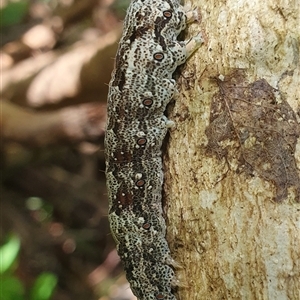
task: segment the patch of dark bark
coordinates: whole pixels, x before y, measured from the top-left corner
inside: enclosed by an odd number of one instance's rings
[[[251,83],[247,81],[244,70],[236,70],[222,78],[214,78],[218,85],[220,91],[212,98],[210,117],[210,123],[206,130],[206,134],[208,138],[207,150],[221,158],[228,158],[228,154],[231,149],[222,142],[226,140],[237,141],[239,157],[238,158],[239,163],[238,170],[239,172],[243,171],[250,175],[257,174],[265,180],[272,182],[276,188],[276,201],[281,201],[287,197],[288,192],[288,188],[292,187],[296,197],[296,201],[300,201],[300,184],[299,171],[296,164],[295,155],[295,151],[297,140],[300,135],[300,125],[297,120],[296,115],[291,107],[278,90],[273,88],[264,78]]]

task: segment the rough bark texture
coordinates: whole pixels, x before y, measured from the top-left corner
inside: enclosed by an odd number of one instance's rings
[[[192,24],[189,29],[190,36],[200,31],[206,36],[206,43],[190,60],[182,72],[180,79],[180,96],[169,110],[169,118],[175,121],[176,129],[170,133],[165,159],[165,195],[168,220],[168,238],[174,258],[183,267],[176,272],[181,285],[177,294],[180,300],[223,299],[300,299],[300,205],[299,201],[300,187],[300,145],[299,114],[300,110],[299,89],[299,1],[198,1],[194,0],[191,7],[198,6],[202,16],[201,24]]]

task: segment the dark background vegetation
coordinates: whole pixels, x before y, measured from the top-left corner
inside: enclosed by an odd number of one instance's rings
[[[97,0],[84,1],[80,0],[27,0],[10,1],[2,1],[1,14],[1,193],[1,287],[1,299],[57,300],[106,299],[134,299],[124,277],[107,221],[107,201],[104,171],[103,139],[105,126],[107,91],[125,11],[129,1]]]

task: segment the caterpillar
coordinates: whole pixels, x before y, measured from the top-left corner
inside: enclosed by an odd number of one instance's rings
[[[163,174],[161,152],[162,143],[168,129],[173,126],[173,122],[168,120],[164,113],[167,105],[177,92],[176,83],[172,76],[177,66],[183,64],[187,59],[201,44],[202,40],[200,35],[188,41],[178,41],[177,37],[187,24],[197,19],[197,13],[193,11],[186,12],[178,0],[132,0],[125,17],[123,32],[119,45],[115,61],[115,66],[109,86],[107,119],[105,142],[106,175],[109,201],[109,220],[112,234],[117,245],[117,249],[133,292],[139,300],[176,300],[172,290],[176,283],[174,272],[175,263],[171,257],[169,248],[165,238],[166,232],[166,224],[163,216],[162,195]]]

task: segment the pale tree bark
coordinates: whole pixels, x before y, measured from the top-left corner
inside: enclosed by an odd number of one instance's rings
[[[165,155],[165,195],[168,224],[168,237],[173,257],[182,267],[175,272],[181,286],[178,291],[178,299],[184,300],[221,299],[268,299],[273,300],[300,299],[300,160],[299,39],[299,1],[286,0],[202,1],[193,0],[190,6],[198,7],[202,17],[201,23],[189,26],[189,37],[201,31],[205,38],[205,43],[189,61],[183,70],[179,82],[181,95],[169,109],[169,118],[175,121],[176,129],[171,132]]]

